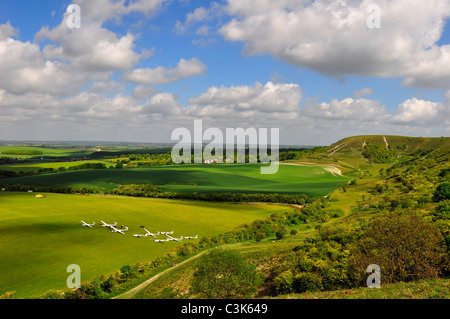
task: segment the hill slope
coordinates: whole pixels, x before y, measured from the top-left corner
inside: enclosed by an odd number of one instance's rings
[[[350,156],[358,156],[358,153],[362,154],[366,145],[373,145],[382,146],[395,152],[398,154],[406,154],[410,155],[416,152],[435,152],[438,154],[442,154],[450,150],[450,137],[441,137],[437,138],[427,137],[426,138],[420,137],[392,136],[394,135],[364,135],[345,138],[323,149],[323,154],[329,157]]]
[[[312,151],[299,152],[289,162],[307,165],[326,164],[340,167],[354,178],[353,182],[336,190],[324,202],[305,205],[299,212],[310,217],[312,213],[321,218],[308,217],[299,223],[287,215],[285,225],[287,232],[283,240],[277,240],[274,234],[261,242],[250,241],[243,244],[224,245],[230,249],[237,250],[257,266],[264,278],[264,284],[254,297],[301,298],[448,298],[448,271],[441,274],[441,280],[415,280],[406,284],[399,282],[394,275],[393,283],[386,282],[387,277],[382,277],[382,290],[371,290],[355,280],[349,271],[352,255],[357,252],[356,245],[363,236],[369,236],[367,230],[373,221],[384,216],[406,216],[404,222],[408,223],[408,216],[418,215],[418,222],[427,225],[425,229],[439,234],[441,251],[446,251],[437,262],[436,266],[443,269],[449,265],[450,251],[450,214],[448,201],[439,203],[433,200],[433,192],[439,184],[450,181],[450,138],[418,138],[386,135],[382,136],[357,136],[344,139],[332,145]],[[160,297],[181,298],[198,298],[189,292],[190,281],[196,268],[194,263],[173,270],[170,274],[142,290],[135,298],[156,298]],[[415,264],[424,260],[412,260],[409,269],[403,270],[412,278],[420,278],[413,270]],[[368,252],[376,255],[379,250],[392,248],[374,238],[376,249]],[[407,233],[405,241],[419,238]],[[388,272],[385,264],[380,264],[383,274]],[[365,269],[359,269],[363,279],[367,277]],[[391,235],[395,228],[390,228],[386,235]],[[306,285],[307,293],[302,295],[296,294],[304,291]],[[169,287],[166,291],[157,287]],[[384,158],[384,149],[388,157]],[[416,230],[412,226],[409,231]]]

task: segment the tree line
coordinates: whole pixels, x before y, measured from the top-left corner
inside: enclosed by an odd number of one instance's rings
[[[264,202],[281,203],[301,205],[313,202],[316,198],[316,197],[300,194],[293,195],[273,193],[269,194],[259,193],[248,194],[244,193],[199,193],[195,192],[191,193],[183,193],[167,192],[162,190],[151,184],[146,184],[140,185],[132,184],[130,185],[122,185],[110,191],[105,191],[105,194],[139,197],[166,198],[171,199],[196,200],[205,201],[230,202]]]

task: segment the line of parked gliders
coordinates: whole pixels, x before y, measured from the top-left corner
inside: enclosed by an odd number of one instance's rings
[[[197,239],[198,235],[194,236],[196,237],[190,236],[182,236],[179,238],[174,238],[170,236],[173,232],[174,231],[166,232],[162,232],[158,231],[158,232],[154,234],[148,231],[145,227],[146,226],[139,226],[142,228],[147,232],[144,234],[135,234],[132,236],[137,237],[139,237],[137,238],[150,236],[155,238],[154,241],[157,242],[161,243],[171,241],[176,241],[181,242],[183,238],[184,239]],[[112,224],[108,224],[101,220],[102,224],[101,227],[105,227],[109,228],[113,232],[124,234],[128,229],[129,228],[123,225],[122,224],[121,229],[117,229],[117,221]],[[94,221],[91,225],[83,221],[81,221],[83,227],[87,227],[91,228],[95,225]],[[157,239],[159,238],[155,237],[159,235],[165,235],[168,237],[165,239]]]

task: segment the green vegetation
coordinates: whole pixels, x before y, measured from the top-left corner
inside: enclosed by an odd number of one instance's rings
[[[434,193],[434,199],[437,201],[447,200],[450,199],[450,183],[448,182],[443,183],[439,184]]]
[[[94,270],[79,290],[61,292],[60,287],[46,287],[44,298],[109,298],[139,284],[164,270],[171,270],[124,298],[224,298],[228,297],[319,298],[448,298],[448,279],[450,275],[450,202],[449,194],[450,174],[450,138],[414,138],[398,136],[356,136],[347,138],[327,147],[283,152],[279,172],[274,175],[259,175],[260,164],[168,165],[163,156],[119,154],[100,160],[119,165],[119,169],[82,170],[2,179],[2,187],[59,190],[81,193],[85,191],[117,195],[66,195],[48,194],[46,199],[26,203],[23,199],[11,205],[8,198],[19,194],[0,195],[0,200],[13,210],[2,214],[3,224],[15,223],[20,231],[6,236],[6,242],[25,233],[24,246],[18,244],[6,251],[12,256],[25,255],[24,247],[31,244],[37,251],[34,257],[45,256],[52,263],[66,250],[57,245],[51,254],[38,250],[37,241],[43,247],[52,246],[45,238],[59,229],[78,242],[66,249],[72,252],[90,251],[94,241],[97,251],[107,252],[107,242],[117,262],[108,262],[108,267]],[[92,221],[95,211],[129,225],[139,225],[144,216],[152,226],[167,229],[176,221],[183,233],[200,233],[203,237],[183,245],[159,245],[150,253],[141,246],[125,250],[126,237],[87,229],[77,226],[70,229],[68,217]],[[223,262],[229,269],[242,270],[246,276],[233,282],[241,283],[219,294],[213,287],[232,283],[219,280],[226,277],[201,270]],[[365,288],[368,264],[378,264],[381,269],[381,289]],[[258,201],[291,203],[292,207],[224,203],[219,201]],[[221,251],[233,252],[226,256],[217,256],[216,262],[207,264],[204,260],[214,257],[205,251],[221,245]],[[60,202],[44,209],[39,206],[55,196],[68,196]],[[10,284],[3,297],[21,296],[21,290]],[[83,268],[99,264],[99,257],[86,256]],[[139,198],[158,197],[194,199],[200,202]],[[15,266],[8,254],[3,260],[12,261],[4,267],[10,271]],[[149,244],[144,240],[134,238],[133,245]],[[97,237],[80,241],[86,232]],[[19,279],[10,275],[7,279],[11,284]],[[141,165],[150,166],[163,166],[140,168],[129,168]],[[69,198],[81,198],[76,205]],[[203,252],[199,258],[186,260]],[[32,220],[28,228],[22,226]],[[50,278],[42,278],[43,285]],[[171,266],[185,261],[181,266]],[[53,210],[53,215],[45,215]]]
[[[4,157],[19,158],[24,159],[39,158],[39,159],[43,157],[48,158],[68,157],[71,158],[80,158],[88,156],[93,152],[85,149],[71,148],[51,148],[41,147],[19,146],[5,146],[0,148],[0,155]]]
[[[2,209],[0,216],[0,230],[2,237],[0,244],[1,261],[0,266],[0,295],[10,291],[16,291],[15,297],[19,298],[35,296],[51,289],[64,289],[67,277],[66,269],[69,264],[78,264],[82,270],[82,283],[102,274],[113,273],[124,265],[133,265],[139,262],[148,262],[162,255],[171,249],[183,245],[183,243],[169,242],[162,244],[155,243],[148,238],[135,238],[132,234],[144,232],[138,226],[145,225],[151,232],[175,230],[175,236],[199,235],[198,242],[201,237],[216,236],[244,223],[249,223],[256,219],[264,218],[275,212],[289,210],[289,208],[272,205],[243,205],[219,203],[211,203],[111,196],[85,195],[46,194],[46,199],[35,199],[35,194],[0,192],[0,201]],[[127,235],[115,234],[100,226],[100,219],[110,223],[116,221],[129,227]],[[81,220],[97,224],[91,229],[81,226]]]
[[[82,170],[50,174],[26,176],[4,179],[0,184],[42,185],[88,187],[96,187],[99,191],[112,190],[120,185],[141,184],[152,184],[164,191],[174,193],[240,193],[244,194],[259,193],[269,194],[273,193],[294,195],[301,194],[319,196],[325,196],[338,187],[349,181],[349,178],[337,174],[326,167],[318,166],[280,165],[278,173],[273,175],[260,175],[261,164],[212,164],[210,165],[188,165],[166,166],[130,169],[102,170]]]
[[[198,262],[197,267],[193,275],[191,291],[203,298],[214,299],[248,298],[255,292],[261,283],[261,279],[254,264],[247,262],[238,252],[216,248],[207,254],[203,255]]]
[[[115,273],[108,276],[98,276],[91,280],[83,283],[79,289],[68,291],[61,290],[57,291],[51,290],[42,296],[42,298],[61,299],[81,299],[108,298],[117,294],[135,282],[144,280],[162,270],[172,266],[185,258],[202,250],[220,245],[243,242],[250,240],[260,241],[262,239],[272,235],[281,227],[287,223],[289,224],[299,216],[298,212],[273,213],[269,219],[257,220],[249,224],[244,224],[231,231],[214,236],[207,236],[203,237],[197,242],[186,243],[182,246],[176,247],[163,256],[160,256],[148,263],[144,263],[139,262],[133,265],[124,265]],[[259,281],[259,277],[257,273],[253,272],[253,266],[242,261],[240,257],[235,258],[224,258],[230,262],[239,261],[236,269],[239,278],[243,273],[249,276],[243,276],[242,280],[249,280],[252,285],[256,286]],[[160,295],[146,289],[134,295],[137,298],[173,298],[178,296],[178,292],[170,289],[163,289]],[[239,287],[239,294],[249,294],[255,290],[254,288],[244,287]],[[196,293],[202,294],[201,290]],[[228,264],[225,268],[232,266]],[[243,270],[242,274],[239,270]],[[196,289],[200,289],[198,285]]]
[[[395,154],[395,152],[387,147],[380,145],[375,145],[367,144],[364,146],[364,150],[362,154],[365,157],[372,163],[378,163],[376,164],[387,163],[392,162]]]
[[[426,222],[418,212],[407,210],[401,211],[382,214],[371,221],[370,225],[356,243],[351,255],[351,267],[354,271],[355,281],[363,284],[367,275],[362,271],[365,265],[374,264],[380,265],[384,283],[405,282],[428,278],[437,278],[445,271],[449,271],[450,260],[446,253],[446,248],[442,235],[434,224]]]
[[[382,285],[380,289],[369,289],[365,287],[350,289],[315,292],[311,291],[300,294],[288,294],[279,297],[282,298],[316,299],[450,299],[450,279],[431,279],[406,283],[402,282],[398,283]]]
[[[136,185],[132,184],[131,185],[119,186],[121,187],[106,192],[107,194],[122,195],[138,197],[148,197],[159,198],[180,199],[208,201],[223,202],[262,202],[281,203],[302,205],[306,203],[315,200],[311,197],[306,195],[291,195],[274,193],[270,194],[258,193],[254,194],[232,193],[227,192],[225,193],[182,193],[166,192],[151,184]]]
[[[0,165],[0,177],[15,177],[35,175],[42,174],[47,174],[59,172],[99,169],[114,168],[115,164],[110,163],[106,162],[96,161],[78,161],[76,162],[60,162],[50,163],[26,164]]]
[[[1,155],[2,154],[7,155],[31,155],[29,156],[36,155],[40,155],[44,154],[43,151],[33,150],[11,150],[7,151],[2,151]]]
[[[243,254],[250,263],[257,264],[265,281],[253,296],[258,297],[295,297],[304,298],[322,296],[333,298],[415,298],[448,298],[448,280],[442,279],[450,276],[450,203],[441,192],[447,188],[441,184],[448,183],[449,158],[449,138],[419,139],[386,136],[386,140],[382,136],[350,138],[331,147],[319,149],[305,153],[299,152],[296,159],[290,158],[293,163],[324,163],[332,161],[346,173],[353,175],[355,179],[334,192],[321,203],[307,203],[295,217],[286,216],[276,231],[267,236],[254,236],[255,241],[229,246]],[[138,296],[145,297],[192,298],[186,278],[192,278],[196,268],[195,263],[183,265],[183,277],[175,270],[149,286]],[[385,143],[391,144],[392,158],[379,164],[365,157],[363,143],[366,139],[370,143],[377,143],[386,149]],[[380,264],[382,276],[382,289],[371,289],[365,287],[367,277],[366,268],[371,263]],[[171,291],[158,291],[157,287],[162,281]],[[424,292],[415,287],[423,287]]]

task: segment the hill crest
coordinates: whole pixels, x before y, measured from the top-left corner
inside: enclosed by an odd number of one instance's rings
[[[373,145],[382,146],[396,153],[409,154],[416,152],[435,152],[440,153],[444,152],[448,154],[450,147],[450,137],[413,137],[389,135],[359,135],[345,138],[324,148],[323,153],[329,157],[343,155],[348,155],[352,153],[362,153],[368,145]]]

